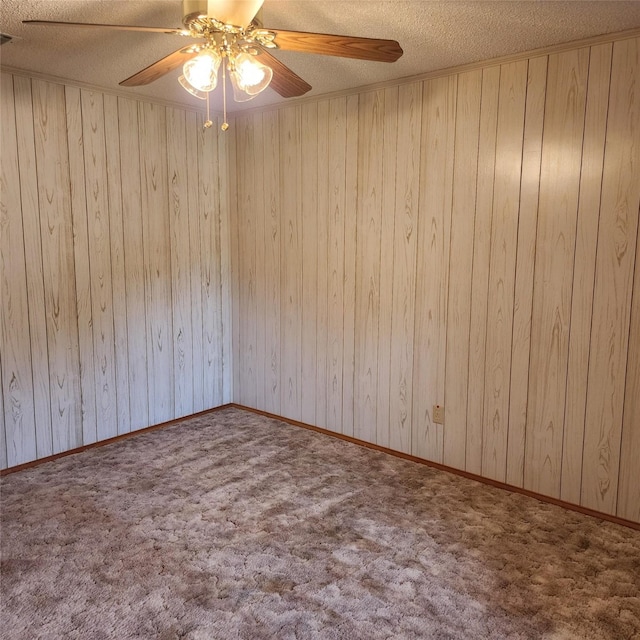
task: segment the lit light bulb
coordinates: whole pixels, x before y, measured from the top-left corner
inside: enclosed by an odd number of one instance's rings
[[[232,82],[235,77],[234,90],[237,83],[238,89],[253,97],[267,88],[273,77],[273,70],[259,61],[254,56],[244,52],[235,56],[233,68],[231,73],[232,77]]]
[[[209,92],[216,88],[218,70],[221,60],[219,54],[213,50],[207,49],[194,58],[186,62],[183,67],[184,76],[190,85],[200,91]]]
[[[184,75],[181,75],[178,79],[180,85],[192,95],[199,99],[204,100],[206,99],[206,93],[202,92],[191,85],[186,79]]]

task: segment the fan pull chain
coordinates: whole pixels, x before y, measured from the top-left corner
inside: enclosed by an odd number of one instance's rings
[[[210,101],[209,92],[206,92],[206,100],[207,118],[203,126],[203,130],[205,130],[211,127],[213,123],[212,122],[210,118]]]
[[[222,69],[223,99],[223,122],[221,126],[221,131],[226,131],[229,127],[227,120],[227,113],[226,90],[226,57],[224,57],[222,63],[223,71]]]

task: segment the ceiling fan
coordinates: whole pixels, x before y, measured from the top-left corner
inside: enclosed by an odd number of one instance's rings
[[[123,86],[138,86],[148,84],[181,66],[184,70],[178,81],[191,94],[208,102],[208,95],[217,85],[219,69],[222,65],[223,93],[226,86],[225,78],[228,70],[235,100],[241,102],[252,99],[269,85],[284,98],[302,96],[312,88],[309,84],[271,54],[269,50],[278,49],[382,62],[394,62],[404,53],[397,41],[389,40],[264,28],[258,15],[265,0],[183,0],[183,28],[170,28],[33,20],[25,20],[24,24],[74,27],[162,33],[198,39],[200,42],[182,47],[119,83]],[[205,126],[212,126],[208,118]],[[226,116],[226,91],[224,100]]]

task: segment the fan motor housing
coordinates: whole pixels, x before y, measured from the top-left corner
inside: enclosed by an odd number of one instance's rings
[[[193,21],[203,18],[214,18],[219,21],[228,24],[244,27],[248,25],[261,7],[264,0],[183,0],[183,23],[187,29]]]

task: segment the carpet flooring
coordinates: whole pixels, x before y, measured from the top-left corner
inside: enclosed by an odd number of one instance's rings
[[[349,443],[234,408],[229,408],[6,476],[2,479],[1,588],[1,637],[6,640],[65,639],[317,639],[326,640],[535,638],[640,639],[640,533]]]

